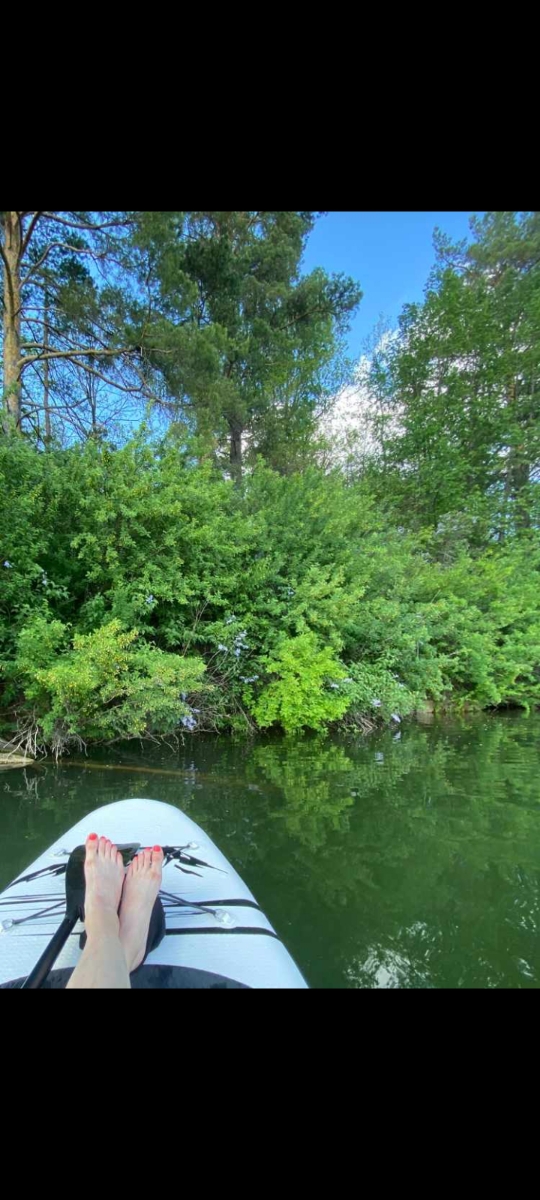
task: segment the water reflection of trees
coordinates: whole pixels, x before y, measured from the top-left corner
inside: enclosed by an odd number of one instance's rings
[[[481,717],[476,720],[404,728],[397,742],[389,732],[373,739],[269,738],[251,743],[196,741],[175,761],[158,751],[138,759],[138,769],[117,772],[72,768],[14,771],[1,780],[0,837],[14,847],[12,864],[1,863],[5,881],[85,813],[114,800],[144,795],[178,805],[192,815],[214,838],[244,877],[315,983],[355,987],[534,986],[540,982],[540,843],[538,718]],[[168,768],[165,774],[155,774],[155,765]]]
[[[281,805],[270,813],[278,875],[285,886],[288,871],[301,876],[303,896],[316,894],[321,936],[328,936],[335,948],[335,968],[349,986],[380,987],[473,986],[533,986],[540,982],[540,951],[538,941],[540,880],[539,765],[538,721],[484,717],[478,720],[428,728],[410,727],[398,744],[388,735],[366,745],[312,743],[304,749],[273,745],[254,749],[253,762],[281,788]],[[295,852],[278,854],[275,845],[284,831]]]
[[[342,746],[323,740],[311,740],[306,748],[300,748],[297,743],[291,743],[286,740],[280,745],[264,745],[255,747],[249,763],[278,789],[284,802],[270,810],[269,819],[284,823],[288,835],[296,838],[314,853],[325,843],[330,831],[346,832],[349,827],[348,815],[355,802],[354,792],[350,785],[353,763]]]

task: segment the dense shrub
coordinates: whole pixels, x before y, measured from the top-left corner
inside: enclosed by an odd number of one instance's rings
[[[67,639],[67,628],[59,621],[47,622],[43,616],[36,616],[21,629],[15,658],[5,673],[23,689],[26,704],[30,706],[40,736],[57,750],[68,747],[72,742],[139,737],[155,732],[164,735],[180,727],[195,728],[194,708],[188,701],[201,692],[205,666],[200,658],[175,655],[144,642],[135,630],[122,632],[118,621],[114,620],[88,634],[76,634],[72,642]]]
[[[0,541],[0,659],[4,729],[30,718],[37,720],[44,742],[79,736],[87,740],[194,729],[279,725],[286,729],[317,728],[337,720],[385,720],[408,713],[426,698],[445,705],[535,704],[540,698],[540,545],[534,528],[481,546],[466,531],[476,527],[463,514],[440,530],[411,533],[389,521],[367,483],[348,483],[340,475],[313,469],[283,477],[260,464],[238,489],[209,464],[201,463],[172,436],[154,444],[140,435],[119,450],[92,440],[83,446],[40,453],[21,441],[0,443]]]
[[[318,730],[331,721],[339,719],[349,707],[349,697],[342,691],[346,670],[329,647],[320,647],[314,632],[306,632],[295,638],[286,639],[273,655],[262,655],[261,660],[262,669],[273,678],[262,690],[252,710],[259,726],[264,727],[280,723],[286,732],[294,732],[305,726]]]

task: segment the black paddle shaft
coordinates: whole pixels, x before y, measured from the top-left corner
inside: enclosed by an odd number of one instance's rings
[[[84,917],[85,880],[84,873],[85,845],[76,847],[70,854],[66,868],[65,880],[66,884],[66,914],[58,928],[24,983],[21,987],[36,989],[41,987],[63,946],[78,920]]]
[[[78,914],[70,917],[65,916],[55,933],[29,975],[20,988],[40,988],[50,971],[59,953],[78,920]]]

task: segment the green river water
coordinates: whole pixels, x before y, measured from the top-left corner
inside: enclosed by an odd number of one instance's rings
[[[371,737],[269,738],[242,743],[222,738],[193,738],[178,749],[120,746],[56,768],[53,764],[0,771],[0,889],[34,860],[51,842],[92,809],[116,800],[143,795],[179,806],[204,827],[248,883],[312,987],[350,988],[537,987],[540,983],[540,717],[484,715],[473,720],[412,724]]]

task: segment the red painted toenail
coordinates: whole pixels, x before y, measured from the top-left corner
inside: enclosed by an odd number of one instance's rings
[[[161,846],[159,845],[155,845],[153,848],[154,851],[161,851]]]
[[[95,833],[91,833],[88,835],[88,839],[91,840],[97,840],[97,836],[99,836]]]

